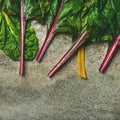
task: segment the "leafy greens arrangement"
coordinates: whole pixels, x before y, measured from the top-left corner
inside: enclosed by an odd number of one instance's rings
[[[47,48],[51,41],[54,37],[56,34],[60,33],[67,34],[71,34],[73,41],[75,41],[84,29],[86,27],[86,23],[85,22],[87,18],[87,11],[88,13],[87,7],[91,8],[90,7],[90,5],[84,4],[84,0],[78,1],[80,0],[54,0],[54,3],[53,0],[49,0],[43,1],[44,0],[39,0],[40,8],[42,10],[41,15],[43,19],[43,22],[40,23],[47,24],[48,26],[48,32],[46,36],[45,40],[36,57],[37,62],[38,61],[42,61],[41,60]],[[84,21],[82,17],[84,17],[85,21]]]
[[[120,38],[119,31],[120,17],[119,8],[120,4],[120,0],[4,0],[0,0],[0,49],[4,51],[4,53],[14,60],[20,60],[20,74],[23,75],[24,73],[24,60],[33,60],[36,54],[36,61],[41,61],[44,54],[51,41],[57,34],[61,33],[66,34],[70,34],[72,38],[73,42],[72,46],[70,48],[55,66],[51,70],[48,74],[48,76],[52,76],[77,50],[78,52],[78,62],[79,68],[78,70],[79,74],[82,78],[86,78],[85,68],[84,61],[84,47],[87,43],[98,42],[102,42],[107,41],[114,42],[113,44],[108,51],[106,56],[99,70],[103,72],[115,51],[118,45]],[[45,40],[42,45],[42,46],[38,52],[38,41],[35,33],[33,29],[30,24],[31,20],[36,20],[43,25],[47,24],[48,28],[48,32],[47,32]],[[114,41],[114,40],[118,34],[118,38]],[[81,49],[79,47],[82,45]],[[86,44],[82,43],[86,42]]]
[[[54,2],[51,0],[49,0],[45,2],[43,0],[39,0],[39,3],[41,7],[40,9],[43,10],[47,7],[46,11],[43,12],[42,16],[44,19],[44,23],[48,25],[48,32],[46,36],[45,40],[36,57],[36,60],[40,62],[45,52],[53,37],[58,33],[71,34],[74,42],[70,49],[67,52],[53,68],[48,74],[48,76],[52,76],[69,58],[79,46],[82,41],[83,43],[83,40],[80,40],[83,34],[86,33],[85,38],[82,39],[87,39],[88,42],[94,42],[111,41],[114,39],[118,32],[118,26],[116,23],[116,19],[112,19],[115,18],[117,16],[113,10],[112,14],[110,11],[112,10],[111,3],[111,1],[107,0],[100,0],[102,1],[96,0],[87,1],[81,0],[54,0]],[[80,60],[83,62],[84,56],[81,57],[80,54],[77,56],[83,58],[78,60]],[[76,41],[78,37],[79,45]],[[84,75],[84,79],[86,76],[87,75]],[[84,68],[83,66],[82,70]],[[81,34],[82,33],[83,33],[82,35]]]

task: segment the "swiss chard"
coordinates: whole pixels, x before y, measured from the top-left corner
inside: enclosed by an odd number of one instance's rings
[[[107,12],[108,16],[107,14],[108,19],[109,19],[109,25],[112,29],[113,30],[113,34],[111,35],[113,35],[113,39],[115,39],[115,40],[112,45],[112,47],[111,45],[107,52],[105,57],[99,69],[100,72],[104,72],[108,64],[112,58],[112,57],[116,51],[118,44],[119,46],[120,36],[120,12],[119,8],[120,4],[120,0],[110,0],[108,6],[110,6],[106,8],[108,13],[109,11],[111,14],[110,16]],[[110,20],[109,18],[111,17],[111,18]],[[116,40],[115,38],[117,36]]]
[[[19,22],[20,14],[20,9],[18,9],[20,4],[20,2],[19,1],[5,0],[6,1],[1,1],[0,8],[0,49],[4,51],[4,53],[8,56],[13,60],[20,60],[20,20]],[[38,40],[36,36],[35,32],[33,28],[31,28],[31,25],[29,19],[31,19],[31,17],[29,17],[28,21],[26,23],[26,29],[22,31],[24,35],[23,36],[25,39],[25,45],[21,47],[24,47],[24,50],[23,50],[25,54],[24,55],[24,59],[28,61],[31,60],[33,60],[35,56],[38,49]],[[23,74],[23,70],[22,71],[21,69],[20,74]]]
[[[107,3],[107,0],[105,2],[105,0],[103,1],[94,1],[86,3],[84,5],[77,14],[73,15],[67,20],[69,21],[65,20],[65,24],[68,24],[72,26],[73,25],[74,27],[77,23],[78,33],[73,35],[76,35],[77,38],[81,32],[87,30],[87,34],[89,35],[89,42],[94,42],[107,41],[112,40],[112,34],[111,36],[112,28],[110,28],[108,29],[109,24],[107,18],[106,20],[105,12],[104,10]],[[67,58],[68,59],[69,58],[65,56],[71,56],[71,52],[70,54],[68,53],[72,50],[70,48],[67,52],[53,68],[48,74],[48,76],[52,76],[56,71],[63,63],[63,58],[65,62]],[[62,31],[64,31],[67,29],[62,29]],[[66,31],[70,31],[70,27],[69,29]],[[78,47],[77,45],[76,48]],[[78,40],[79,42],[79,39]],[[74,43],[73,44],[74,46]]]
[[[35,56],[38,49],[38,41],[34,31],[30,24],[31,20],[36,20],[43,24],[47,24],[48,30],[45,40],[36,57],[37,62],[41,60],[49,44],[56,34],[60,33],[67,34],[71,35],[74,43],[67,52],[56,65],[48,74],[48,76],[52,76],[56,70],[61,67],[61,65],[67,61],[79,47],[84,41],[92,42],[111,41],[118,36],[114,42],[112,47],[108,51],[106,57],[103,62],[100,68],[101,73],[105,69],[108,63],[112,57],[120,40],[120,34],[119,36],[120,28],[120,11],[119,13],[120,0],[63,0],[0,0],[0,49],[4,51],[6,55],[15,60],[20,60],[20,74],[23,75],[24,73],[24,60],[32,60]],[[83,59],[77,59],[82,62],[84,57],[84,49],[82,49],[82,53],[78,52],[78,57]],[[81,67],[84,70],[79,72],[85,79],[86,77],[85,72],[85,68]]]
[[[85,21],[81,21],[83,16],[86,16],[88,11],[90,11],[86,9],[91,5],[87,4],[82,4],[86,1],[82,0],[81,1],[77,0],[54,0],[54,3],[52,0],[48,1],[49,0],[44,1],[40,0],[39,1],[40,6],[41,14],[43,21],[41,23],[45,24],[45,22],[48,26],[48,30],[49,29],[44,42],[37,55],[36,58],[37,61],[41,61],[42,58],[48,46],[52,39],[57,33],[70,34],[72,35],[73,41],[76,40],[86,26],[86,19]],[[81,13],[83,14],[80,14]]]
[[[37,62],[38,61],[42,61],[41,60],[48,46],[52,39],[57,33],[61,32],[65,34],[66,33],[71,33],[73,38],[77,38],[76,34],[78,34],[78,29],[75,24],[74,25],[73,20],[77,13],[81,10],[84,5],[84,3],[83,5],[84,0],[56,0],[52,1],[54,0],[51,0],[47,1],[49,0],[43,1],[45,0],[39,0],[40,7],[42,16],[45,21],[45,22],[48,26],[48,30],[49,29],[46,36],[45,40],[36,57]],[[47,10],[44,11],[44,10],[46,7],[47,5]],[[76,21],[75,23],[78,24],[80,24]],[[71,21],[71,24],[68,23]]]

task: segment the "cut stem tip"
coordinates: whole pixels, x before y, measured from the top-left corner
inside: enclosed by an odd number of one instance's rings
[[[111,47],[109,48],[105,57],[99,69],[100,72],[104,72],[109,63],[113,56],[116,51],[118,45],[120,40],[120,33],[118,36]]]

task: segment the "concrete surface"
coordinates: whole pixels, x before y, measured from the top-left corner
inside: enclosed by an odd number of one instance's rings
[[[86,47],[86,64],[88,80],[84,80],[79,77],[77,73],[77,55],[73,56],[64,66],[50,79],[47,75],[49,71],[56,63],[70,46],[71,46],[72,42],[70,37],[61,35],[55,37],[45,55],[41,63],[37,63],[35,60],[31,62],[25,62],[26,69],[26,73],[25,77],[18,76],[18,70],[19,62],[13,62],[1,52],[0,53],[0,114],[0,120],[120,120],[120,66],[119,62],[120,58],[120,50],[118,50],[116,57],[112,61],[104,75],[100,73],[99,74],[98,69],[106,52],[107,48],[107,43],[93,44]],[[44,39],[46,31],[46,27],[40,26],[35,23],[33,23],[37,32],[37,35],[40,39],[40,46]]]

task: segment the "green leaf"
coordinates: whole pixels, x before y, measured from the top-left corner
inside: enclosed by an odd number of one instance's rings
[[[112,7],[115,11],[116,12],[120,11],[120,0],[111,0],[111,3]]]
[[[119,12],[116,13],[112,7],[111,2],[112,1],[107,0],[101,3],[97,2],[97,5],[93,5],[95,6],[90,10],[90,14],[88,16],[88,25],[87,30],[89,31],[90,39],[92,42],[103,41],[110,41],[114,40],[117,35],[119,32],[119,28],[118,15],[117,15]]]
[[[38,14],[40,13],[39,4],[36,2],[39,0],[25,0],[24,5],[24,14],[27,20],[29,19],[33,19],[36,20],[34,19],[38,20],[38,18],[42,17]]]
[[[8,15],[8,14],[3,11],[1,12],[0,13],[0,28],[3,28],[1,29],[0,30],[0,49],[2,49],[6,55],[10,57],[13,60],[19,60],[20,52],[20,24],[18,19]],[[30,23],[27,23],[26,27],[25,42],[25,60],[30,60],[34,59],[35,56],[38,49],[38,40],[35,33],[34,29],[32,28],[31,27]]]
[[[34,29],[32,28],[28,25],[26,28],[25,41],[25,59],[28,60],[33,60],[38,50],[38,40],[35,33]]]

